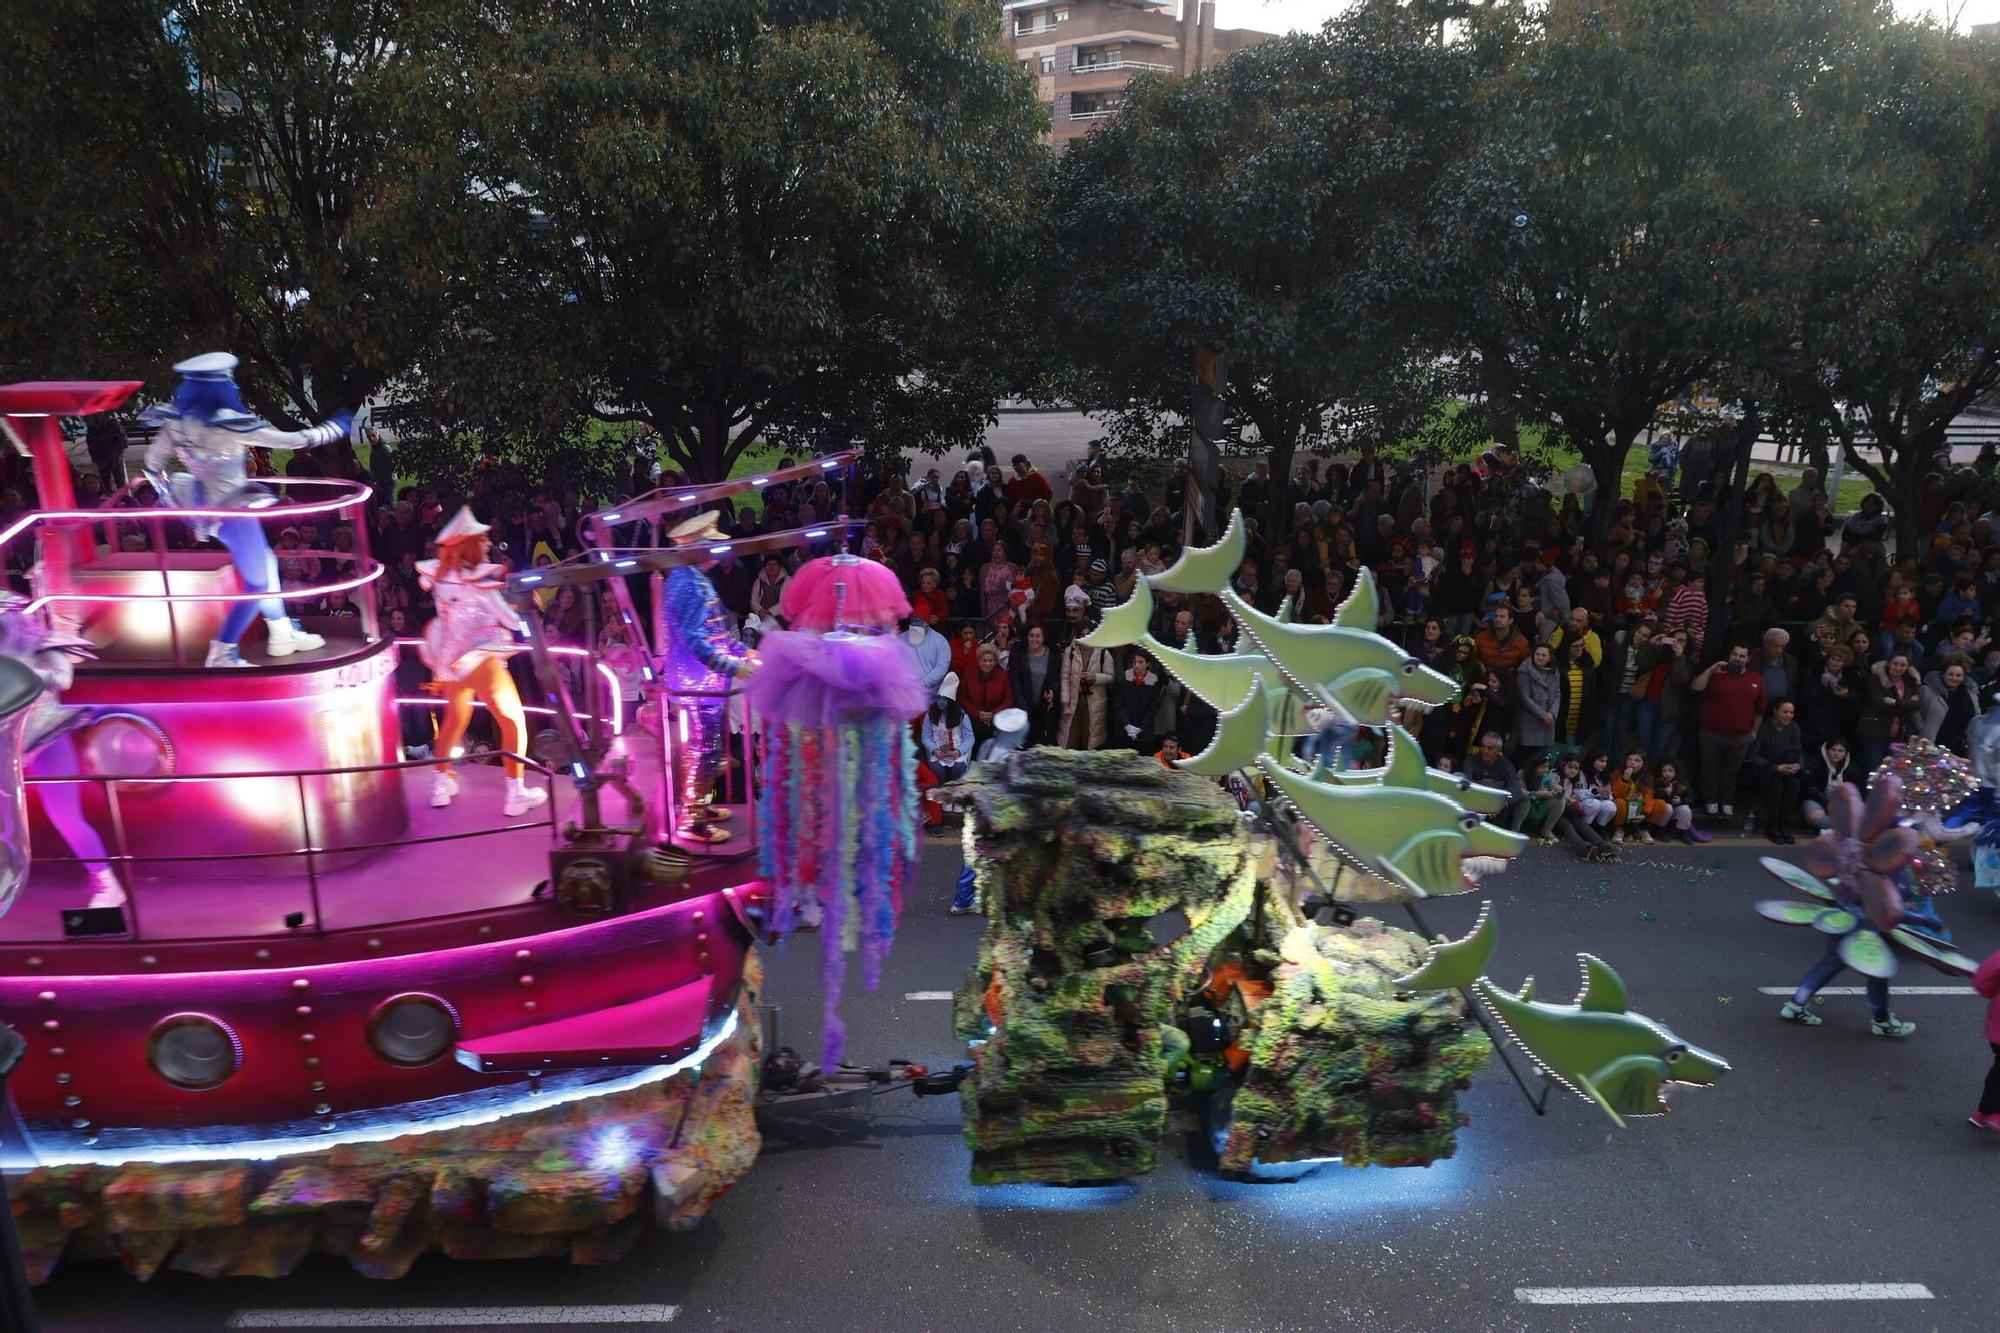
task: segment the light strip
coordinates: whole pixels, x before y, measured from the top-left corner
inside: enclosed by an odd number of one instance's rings
[[[664,1081],[703,1064],[737,1029],[739,1016],[733,1007],[720,1029],[685,1058],[664,1066],[641,1068],[621,1078],[551,1093],[522,1092],[508,1104],[445,1116],[433,1121],[404,1121],[345,1133],[338,1131],[287,1138],[247,1140],[229,1144],[174,1147],[114,1149],[67,1149],[35,1154],[35,1164],[42,1167],[72,1166],[173,1165],[221,1161],[267,1161],[335,1148],[388,1142],[411,1135],[428,1135],[482,1127],[516,1116],[622,1093]]]
[[[57,602],[103,604],[132,603],[242,603],[275,598],[282,601],[294,601],[335,592],[350,591],[380,579],[387,570],[378,562],[372,571],[336,583],[268,592],[251,592],[204,594],[171,594],[49,593],[35,599],[24,608],[24,613],[32,614],[48,604]]]

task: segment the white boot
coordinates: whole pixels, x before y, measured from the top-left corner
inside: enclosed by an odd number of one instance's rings
[[[502,813],[507,817],[516,817],[545,803],[549,798],[546,790],[527,786],[523,778],[508,778],[507,790]]]
[[[128,897],[114,872],[108,866],[89,870],[88,876],[92,892],[87,904],[88,908],[122,908],[127,905]]]
[[[435,775],[431,792],[430,802],[431,808],[443,808],[449,806],[459,790],[459,784],[454,775],[439,770]]]
[[[285,617],[265,619],[268,638],[266,653],[273,658],[289,656],[296,652],[315,650],[325,646],[325,640],[320,636],[304,631],[295,620]]]
[[[218,640],[211,642],[204,665],[209,668],[244,667],[251,665],[242,658],[237,644]]]

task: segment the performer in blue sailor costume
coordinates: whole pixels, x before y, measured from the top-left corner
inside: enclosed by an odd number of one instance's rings
[[[718,562],[712,558],[698,564],[678,566],[668,572],[663,600],[666,635],[663,681],[671,691],[716,691],[719,697],[687,698],[666,714],[667,725],[682,727],[675,714],[686,718],[675,753],[680,826],[675,835],[694,842],[719,843],[729,839],[729,831],[718,826],[731,812],[710,803],[717,755],[724,743],[723,718],[725,701],[719,695],[732,681],[748,676],[757,668],[757,655],[737,639],[733,626],[706,571]],[[677,546],[727,541],[712,512],[703,512],[671,529],[669,539]]]
[[[246,410],[233,375],[239,359],[220,351],[195,357],[172,367],[181,378],[171,403],[148,409],[141,419],[159,427],[145,456],[144,471],[164,504],[195,510],[244,510],[244,517],[188,519],[198,539],[218,539],[229,552],[245,591],[276,595],[280,586],[277,561],[254,511],[275,505],[277,497],[247,475],[250,449],[312,450],[347,438],[355,418],[346,412],[303,431],[279,431]],[[217,639],[210,644],[205,664],[210,667],[245,666],[238,644],[253,619],[261,615],[268,630],[267,654],[275,659],[325,646],[322,637],[306,632],[287,612],[281,599],[273,595],[232,604]],[[169,473],[177,460],[185,470]]]

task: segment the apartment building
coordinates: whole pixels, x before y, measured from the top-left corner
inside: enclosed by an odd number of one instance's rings
[[[1233,52],[1272,39],[1275,35],[1248,29],[1217,29],[1214,0],[1179,0],[1179,14],[1173,0],[1012,0],[1002,5],[1004,35],[1025,69],[1036,78],[1042,102],[1051,113],[1053,141],[1059,150],[1117,112],[1130,79],[1142,72],[1185,74],[1215,66]]]

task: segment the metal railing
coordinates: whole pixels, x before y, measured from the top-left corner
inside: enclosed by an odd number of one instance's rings
[[[364,506],[374,492],[368,485],[336,478],[259,478],[261,484],[279,489],[321,487],[335,490],[332,498],[274,505],[258,509],[110,508],[38,511],[25,515],[0,533],[0,566],[5,566],[13,542],[44,527],[51,538],[76,539],[99,527],[107,528],[107,545],[114,554],[121,552],[120,527],[143,526],[162,591],[156,593],[79,592],[60,588],[39,588],[25,610],[31,614],[55,604],[163,604],[166,610],[172,665],[179,669],[187,664],[176,606],[185,603],[239,604],[274,597],[281,601],[300,601],[343,592],[355,593],[365,639],[371,641],[379,634],[378,612],[371,586],[387,572],[368,552]],[[168,520],[253,518],[264,524],[276,520],[288,522],[321,514],[337,514],[353,533],[356,548],[350,552],[299,550],[286,555],[330,559],[351,565],[353,572],[332,582],[281,589],[273,593],[174,593],[172,576],[191,572],[172,568],[166,527]],[[113,500],[124,497],[131,488],[129,483]]]
[[[1110,118],[1122,112],[1122,106],[1084,111],[1072,111],[1069,115],[1070,120],[1093,120]]]
[[[1177,67],[1165,63],[1123,59],[1112,60],[1082,61],[1071,64],[1071,74],[1076,75],[1098,72],[1128,70],[1152,71],[1174,73]]]
[[[326,779],[436,766],[436,758],[326,769],[180,775],[176,774],[123,778],[88,775],[27,775],[28,786],[90,784],[104,792],[111,844],[102,860],[112,865],[127,896],[130,933],[106,938],[113,943],[130,943],[145,939],[139,908],[141,895],[132,870],[134,866],[304,859],[313,934],[324,934],[319,858],[500,836],[538,828],[548,828],[552,843],[560,826],[557,788],[551,769],[533,759],[501,750],[462,757],[459,762],[492,762],[512,759],[550,779],[545,817],[450,833],[419,835],[327,847],[316,845],[306,779]],[[302,846],[272,851],[195,854],[139,854],[132,850],[118,793],[120,786],[154,787],[173,784],[288,780],[294,785],[301,825]],[[87,864],[99,857],[34,855],[37,862],[51,864]],[[464,914],[455,912],[372,924],[407,924]]]

